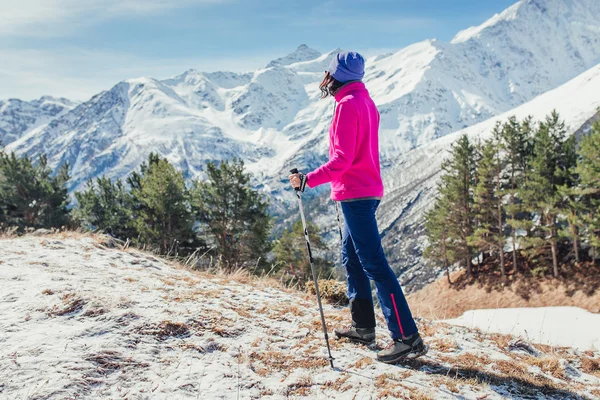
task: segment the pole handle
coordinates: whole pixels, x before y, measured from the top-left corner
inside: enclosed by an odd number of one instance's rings
[[[293,174],[298,174],[299,172],[297,168],[294,168],[290,170],[290,173]],[[298,188],[294,188],[296,192],[300,191],[300,187],[296,187]]]

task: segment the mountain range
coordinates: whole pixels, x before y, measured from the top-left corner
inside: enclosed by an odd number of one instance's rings
[[[323,54],[302,44],[295,52],[271,62],[264,68],[248,73],[187,71],[173,78],[161,80],[148,77],[125,80],[81,103],[47,97],[31,102],[12,100],[0,103],[0,138],[9,151],[34,156],[45,153],[54,167],[68,161],[72,168],[71,190],[80,189],[87,179],[103,175],[120,179],[139,166],[151,150],[165,156],[190,177],[202,177],[206,161],[240,157],[254,175],[254,185],[272,198],[274,212],[283,213],[292,198],[286,183],[287,170],[293,167],[308,171],[326,160],[328,143],[327,131],[333,110],[333,100],[319,100],[318,84],[330,60],[339,49]],[[380,143],[382,168],[387,187],[380,214],[381,227],[387,244],[404,243],[402,251],[393,250],[397,264],[407,267],[405,254],[410,254],[415,265],[420,265],[419,228],[414,226],[430,202],[433,178],[439,171],[439,160],[460,131],[478,126],[476,135],[482,134],[495,116],[503,115],[593,69],[600,61],[600,3],[596,0],[522,0],[478,26],[461,31],[448,43],[430,40],[413,44],[394,53],[369,58],[364,80],[381,113]],[[579,94],[569,89],[569,97],[556,97],[551,107],[561,112],[572,103]],[[594,116],[595,108],[591,102],[578,102],[584,121]],[[307,194],[320,198],[326,195],[324,188]],[[544,106],[530,110],[536,118],[543,118],[538,112]],[[331,222],[323,220],[324,228],[331,227]],[[575,118],[566,122],[572,124],[579,120]]]

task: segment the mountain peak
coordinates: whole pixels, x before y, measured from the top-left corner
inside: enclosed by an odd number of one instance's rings
[[[312,60],[317,58],[322,55],[320,52],[309,47],[305,44],[302,44],[293,52],[284,57],[279,58],[270,62],[266,67],[272,67],[277,65],[282,66],[289,65],[294,63]]]
[[[521,0],[486,21],[478,26],[474,26],[458,32],[451,42],[454,44],[465,42],[482,36],[491,33],[491,36],[499,36],[503,34],[506,24],[517,24],[530,27],[541,25],[539,20],[545,20],[552,24],[556,24],[563,20],[567,19],[585,25],[584,21],[589,21],[592,25],[596,25],[594,22],[600,13],[600,3],[596,0]]]
[[[485,30],[495,26],[504,21],[512,20],[516,19],[519,9],[524,5],[525,1],[520,1],[511,6],[500,13],[496,14],[491,18],[487,20],[479,26],[473,26],[458,32],[452,40],[451,43],[458,43],[465,42],[480,35]]]

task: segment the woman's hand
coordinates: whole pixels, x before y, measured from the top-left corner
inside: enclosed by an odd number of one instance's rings
[[[301,173],[295,173],[297,174],[293,174],[289,175],[289,179],[293,188],[302,192],[304,191],[306,184],[307,180],[306,175],[305,175]]]

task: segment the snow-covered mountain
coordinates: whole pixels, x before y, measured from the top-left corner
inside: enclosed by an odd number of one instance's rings
[[[270,62],[266,67],[272,67],[278,65],[288,65],[300,62],[313,60],[321,56],[321,54],[319,51],[312,49],[307,46],[303,44],[296,49],[296,51],[284,57],[279,58]]]
[[[30,131],[40,127],[46,124],[50,121],[61,116],[75,107],[76,103],[63,98],[56,98],[49,96],[44,96],[39,99],[31,101],[24,101],[16,99],[11,99],[4,101],[0,101],[0,143],[7,145],[11,143]]]
[[[174,78],[163,80],[144,78],[123,81],[35,131],[10,131],[11,137],[23,136],[8,146],[9,150],[36,155],[45,151],[53,165],[68,161],[73,168],[73,190],[90,177],[106,174],[112,177],[121,177],[139,165],[151,150],[166,156],[191,176],[201,175],[205,160],[217,160],[237,156],[243,158],[257,179],[256,185],[279,197],[283,187],[281,179],[291,165],[309,169],[325,159],[327,145],[327,130],[333,108],[332,101],[318,101],[318,84],[333,52],[322,54],[303,45],[290,55],[273,61],[266,68],[244,74],[226,72],[204,73],[190,70]],[[365,80],[382,114],[381,144],[384,169],[390,166],[397,156],[447,134],[472,125],[509,110],[563,83],[600,62],[600,3],[595,0],[523,0],[481,25],[461,32],[448,44],[433,40],[415,44],[390,55],[384,55],[368,60]]]

